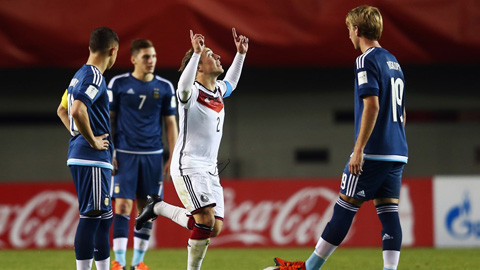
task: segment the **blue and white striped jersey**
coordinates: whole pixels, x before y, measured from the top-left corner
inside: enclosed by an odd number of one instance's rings
[[[177,111],[176,100],[174,90],[172,84],[168,80],[156,75],[152,81],[146,82],[137,79],[130,73],[126,73],[113,77],[108,86],[108,90],[110,95],[110,110],[115,112],[116,118],[114,140],[116,150],[134,154],[150,154],[163,152],[162,133],[162,116],[176,115]]]
[[[355,142],[359,133],[363,108],[363,97],[375,95],[379,97],[379,103],[380,107],[375,127],[364,150],[365,160],[395,161],[407,163],[408,157],[408,149],[405,132],[403,114],[405,106],[405,79],[401,68],[397,60],[391,53],[384,49],[379,47],[371,47],[358,57],[355,64]]]
[[[69,147],[67,165],[93,166],[105,168],[113,169],[111,164],[112,160],[113,146],[111,142],[109,148],[110,149],[101,151],[93,149],[88,142],[79,132],[75,124],[71,115],[71,107],[75,99],[79,100],[85,104],[88,110],[90,126],[94,135],[99,136],[105,134],[110,134],[109,102],[105,80],[101,72],[94,65],[85,65],[77,71],[70,83],[67,96],[68,102],[68,112],[70,120],[70,129],[72,136],[70,140]],[[110,137],[105,138],[110,140]]]

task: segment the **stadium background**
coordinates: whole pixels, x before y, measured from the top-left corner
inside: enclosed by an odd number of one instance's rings
[[[334,190],[337,184],[328,184],[339,176],[353,145],[353,63],[359,52],[353,50],[344,21],[347,11],[360,4],[371,4],[380,8],[384,19],[384,33],[380,43],[398,58],[406,77],[407,124],[410,158],[404,174],[409,181],[434,181],[437,175],[465,176],[480,175],[480,94],[478,83],[480,72],[480,2],[475,0],[335,1],[182,0],[144,1],[66,1],[2,0],[0,7],[0,135],[0,184],[4,193],[9,190],[11,197],[4,196],[0,204],[4,206],[20,202],[8,185],[33,186],[32,182],[38,183],[43,191],[51,182],[69,186],[71,177],[66,164],[67,141],[69,136],[55,114],[63,92],[75,72],[87,59],[89,33],[94,27],[106,25],[118,32],[120,39],[120,52],[115,67],[104,74],[108,80],[115,75],[131,70],[129,59],[129,42],[135,38],[150,38],[155,45],[158,56],[157,73],[176,84],[180,75],[176,71],[185,51],[190,47],[188,29],[206,35],[206,45],[222,56],[222,63],[226,68],[232,61],[235,51],[231,36],[231,26],[250,38],[250,47],[240,83],[233,97],[226,100],[226,121],[219,162],[231,162],[223,173],[224,182],[251,182],[253,187],[262,179],[291,181],[285,189],[307,179],[315,179]],[[14,228],[14,223],[2,222],[0,228],[0,237]],[[245,200],[249,199],[249,183],[240,188],[246,191]],[[433,187],[427,197],[434,208]],[[472,219],[480,220],[476,212]],[[469,198],[480,198],[473,193]]]

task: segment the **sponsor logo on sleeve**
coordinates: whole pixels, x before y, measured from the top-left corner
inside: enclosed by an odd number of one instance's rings
[[[91,85],[87,88],[87,89],[85,93],[93,100],[99,91],[95,86]]]
[[[362,71],[358,73],[358,85],[362,85],[363,84],[368,83],[367,74],[367,72],[366,71]]]

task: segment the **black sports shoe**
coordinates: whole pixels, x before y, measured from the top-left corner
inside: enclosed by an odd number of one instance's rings
[[[153,194],[151,195],[147,195],[147,204],[143,209],[141,213],[138,216],[135,221],[135,227],[138,231],[139,230],[145,225],[145,223],[151,219],[153,220],[157,218],[157,215],[155,215],[154,210],[154,205],[157,203],[162,201],[162,200],[157,194]]]

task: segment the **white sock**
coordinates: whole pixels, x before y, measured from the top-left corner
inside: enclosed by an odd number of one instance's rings
[[[326,241],[321,237],[320,237],[315,248],[314,253],[325,260],[327,260],[329,257],[335,250],[338,246],[333,245]]]
[[[79,270],[91,270],[92,266],[93,258],[92,259],[80,260],[76,260],[76,269]]]
[[[171,205],[163,201],[160,202],[155,204],[154,207],[154,212],[156,215],[163,216],[170,219],[181,226],[188,229],[188,222],[189,218],[188,214],[190,214],[186,209]]]
[[[112,248],[114,252],[117,251],[126,251],[127,249],[128,242],[128,238],[120,237],[122,238],[114,238],[113,241],[113,248]]]
[[[187,270],[200,270],[204,258],[207,251],[210,240],[210,239],[197,240],[189,239],[188,242],[188,259]]]
[[[96,269],[99,270],[109,270],[110,268],[110,257],[107,257],[109,258],[99,261],[95,261]]]
[[[400,256],[400,251],[392,250],[384,250],[383,252],[384,268],[397,270],[397,268]]]
[[[115,260],[119,262],[120,265],[125,266],[126,264],[126,255],[128,240],[128,238],[122,237],[120,238],[114,238],[113,241],[113,249],[115,256]]]

